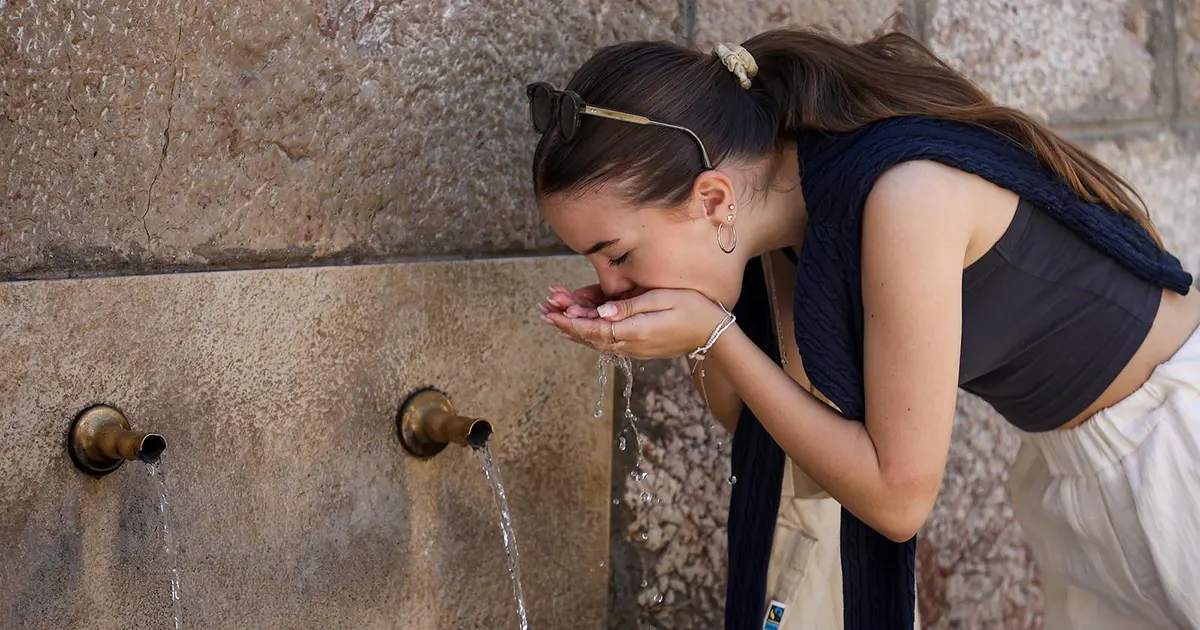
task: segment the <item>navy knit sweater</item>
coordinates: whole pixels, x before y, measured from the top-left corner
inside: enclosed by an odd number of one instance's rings
[[[1193,281],[1174,256],[1158,248],[1149,233],[1135,221],[1104,206],[1084,201],[1030,152],[996,133],[972,125],[928,118],[906,117],[882,121],[849,133],[801,132],[797,138],[803,190],[809,215],[795,286],[794,327],[796,339],[810,381],[851,419],[864,421],[862,289],[860,272],[862,215],[865,201],[876,179],[889,167],[910,160],[932,160],[977,175],[1034,203],[1142,278],[1185,295]],[[766,593],[766,574],[780,497],[784,454],[747,407],[740,417],[733,448],[733,471],[738,480],[732,492],[729,520],[729,573],[726,608],[726,630],[761,630]],[[914,619],[915,538],[905,543],[893,543],[843,509],[841,532],[845,630],[912,630]],[[775,359],[778,355],[768,313],[762,306],[761,268],[756,260],[747,270],[743,296],[735,310],[750,338]],[[805,615],[801,603],[794,603],[788,615]]]

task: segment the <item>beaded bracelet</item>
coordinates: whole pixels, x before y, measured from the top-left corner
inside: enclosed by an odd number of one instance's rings
[[[697,361],[703,361],[706,355],[722,334],[736,322],[736,316],[727,309],[719,302],[717,302],[724,312],[726,316],[714,330],[705,345],[698,348],[689,354],[688,357]]]

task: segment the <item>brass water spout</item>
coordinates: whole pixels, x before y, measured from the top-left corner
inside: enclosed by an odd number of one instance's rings
[[[115,471],[126,461],[139,460],[148,463],[156,463],[166,447],[166,441],[161,435],[131,430],[130,425],[123,413],[111,406],[97,405],[84,410],[75,418],[68,436],[68,451],[72,460],[79,469],[95,476],[102,476]]]
[[[492,432],[492,425],[485,420],[458,415],[447,396],[433,389],[425,389],[416,392],[403,402],[397,416],[397,428],[399,439],[406,450],[415,457],[428,458],[440,453],[448,444],[452,443],[477,449],[485,446]]]

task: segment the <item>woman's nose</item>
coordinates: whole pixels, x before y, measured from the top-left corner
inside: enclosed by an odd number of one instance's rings
[[[601,288],[606,296],[614,297],[619,296],[635,288],[636,284],[625,278],[620,274],[610,270],[598,270],[599,282]]]

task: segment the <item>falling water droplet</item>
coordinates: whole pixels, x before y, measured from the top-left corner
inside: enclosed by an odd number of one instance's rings
[[[644,492],[640,495],[642,501],[647,504],[652,502],[654,497],[650,492]]]
[[[598,360],[597,368],[598,370],[598,378],[600,386],[600,397],[597,403],[596,410],[594,414],[595,419],[603,416],[603,407],[604,395],[608,381],[606,366],[611,363],[616,358],[612,355],[606,354],[601,354]]]
[[[728,479],[728,484],[733,485],[737,483],[737,477],[733,475],[731,475]]]
[[[646,368],[645,367],[644,365],[638,367],[638,372],[640,373],[644,373]]]
[[[602,560],[598,562],[600,567],[605,567],[605,561]]]
[[[627,447],[627,441],[625,436],[619,436],[618,441],[618,447],[620,451],[625,451]]]
[[[641,535],[641,539],[644,541],[648,540],[649,536],[648,533],[644,532]]]
[[[641,588],[647,588],[648,586],[648,581],[646,580],[642,580],[640,584]]]
[[[613,506],[614,505],[618,505],[620,504],[620,500],[616,498],[615,497],[612,501]]]
[[[663,601],[663,597],[661,593],[656,593],[653,598],[654,605],[655,604],[661,604]]]
[[[633,384],[632,367],[632,360],[628,357],[621,356],[616,358],[616,364],[621,370],[625,381],[623,395],[625,399],[625,405],[624,418],[633,421],[635,417],[631,410],[631,401]]]

